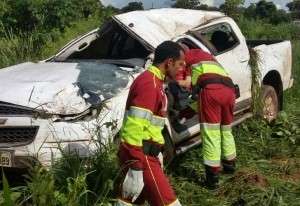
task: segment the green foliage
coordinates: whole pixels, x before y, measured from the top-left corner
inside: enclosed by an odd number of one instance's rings
[[[291,22],[291,16],[284,10],[278,10],[275,5],[272,1],[268,1],[262,0],[257,3],[252,3],[249,7],[244,10],[244,16],[248,19],[255,19],[253,20],[259,19],[263,20],[262,19],[266,22],[277,25],[278,24],[285,22]]]
[[[259,17],[263,18],[267,18],[271,16],[271,15],[277,11],[276,5],[273,2],[269,1],[262,0],[260,1],[256,4],[256,12]]]
[[[31,168],[29,175],[27,175],[27,186],[10,189],[5,176],[3,176],[3,191],[0,197],[0,204],[5,206],[22,205],[29,205],[42,206],[46,205],[51,206],[88,206],[109,205],[113,198],[114,197],[113,188],[119,173],[116,155],[116,148],[112,146],[101,147],[90,158],[80,158],[77,154],[63,153],[62,159],[55,164],[54,167],[47,170],[39,165],[37,165]]]
[[[28,178],[28,194],[33,205],[55,205],[56,200],[55,199],[55,190],[54,181],[52,173],[39,166],[36,166],[32,168],[31,174]]]
[[[287,3],[287,5],[285,5],[289,8],[289,12],[290,11],[293,18],[295,19],[299,19],[300,17],[300,0],[294,0],[291,2]]]
[[[129,2],[128,5],[122,8],[121,7],[121,12],[125,13],[126,12],[134,11],[139,10],[144,10],[143,3],[141,2]]]
[[[260,69],[261,60],[260,56],[258,52],[251,48],[249,48],[250,59],[248,63],[251,69],[251,88],[252,106],[252,110],[253,114],[258,115],[262,110],[262,104],[263,106],[261,99],[261,89],[260,85],[261,79],[261,73],[259,67]]]
[[[6,206],[14,206],[14,205],[13,201],[11,197],[12,193],[9,187],[8,181],[7,180],[3,171],[3,168],[2,170],[2,174],[3,190],[3,198],[4,200],[3,205]]]
[[[244,4],[244,0],[225,0],[225,2],[224,4],[220,6],[221,10],[227,15],[231,17],[236,20],[238,20],[240,16],[241,13],[239,7]]]
[[[242,32],[246,37],[248,39],[262,39],[267,40],[282,39],[286,40],[299,39],[300,35],[300,28],[291,23],[281,23],[277,25],[273,25],[263,20],[260,20],[248,19],[242,16],[238,22],[238,24]]]
[[[26,33],[35,31],[44,32],[48,32],[53,29],[57,29],[61,31],[72,24],[75,21],[81,18],[86,18],[99,12],[103,8],[99,1],[95,0],[63,0],[65,1],[57,0],[4,0],[0,5],[0,20],[1,20],[3,29],[0,35],[4,35],[3,32],[8,32],[10,31],[20,33]]]
[[[192,9],[198,9],[200,5],[200,1],[198,0],[176,0],[176,1],[172,6],[173,8],[177,8]]]
[[[174,8],[180,8],[189,9],[200,10],[217,11],[219,10],[219,8],[212,6],[208,6],[207,4],[203,4],[201,0],[175,0],[177,1],[171,6]]]

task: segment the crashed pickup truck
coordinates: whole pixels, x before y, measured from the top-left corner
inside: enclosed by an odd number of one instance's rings
[[[262,96],[264,107],[262,112],[265,117],[271,119],[275,118],[283,103],[283,91],[292,86],[293,80],[291,76],[291,42],[283,40],[246,40],[236,23],[230,18],[219,12],[215,12],[178,9],[155,9],[146,11],[136,11],[114,16],[103,26],[73,40],[62,48],[58,53],[46,60],[36,63],[28,62],[0,69],[0,166],[7,167],[24,167],[26,162],[36,161],[46,166],[52,165],[53,161],[61,157],[63,151],[75,150],[83,157],[91,155],[97,148],[99,143],[106,144],[114,139],[122,125],[128,91],[132,82],[144,69],[151,61],[150,57],[157,45],[166,40],[170,40],[183,43],[191,48],[200,48],[214,55],[217,59],[228,71],[235,84],[239,85],[240,91],[240,96],[236,101],[234,126],[251,116],[251,70],[248,63],[250,58],[249,48],[253,49],[260,54],[259,70],[261,74]],[[185,130],[180,130],[170,123],[170,117],[166,120],[163,132],[167,145],[165,154],[167,158],[186,151],[202,142],[199,136],[200,129],[197,114],[184,121]]]

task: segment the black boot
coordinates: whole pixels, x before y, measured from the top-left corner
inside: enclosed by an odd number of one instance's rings
[[[224,173],[227,174],[234,174],[235,170],[235,160],[222,160],[223,170]]]
[[[213,190],[217,188],[218,187],[219,179],[219,172],[214,168],[207,166],[205,168],[206,173],[206,177],[205,184],[208,189],[212,189]]]

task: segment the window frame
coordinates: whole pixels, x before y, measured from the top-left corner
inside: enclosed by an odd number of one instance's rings
[[[229,23],[225,22],[220,22],[222,23],[219,23],[212,25],[200,28],[200,29],[189,32],[196,38],[204,44],[211,52],[214,56],[217,56],[225,53],[236,48],[237,47],[241,44],[240,40],[234,31],[234,30]],[[237,42],[231,47],[227,49],[220,52],[218,52],[214,45],[206,38],[202,35],[201,36],[201,31],[206,30],[220,26],[221,25],[225,25],[231,29],[233,36]]]

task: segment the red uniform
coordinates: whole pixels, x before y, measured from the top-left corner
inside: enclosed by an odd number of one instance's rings
[[[172,188],[171,187],[167,178],[164,174],[157,154],[151,153],[147,153],[144,147],[146,143],[152,147],[160,149],[164,143],[164,139],[161,132],[163,128],[167,109],[167,99],[163,87],[164,76],[157,67],[151,66],[148,70],[144,72],[135,80],[130,89],[126,109],[127,114],[126,114],[121,132],[121,138],[122,142],[118,153],[121,166],[124,170],[123,171],[125,175],[130,168],[143,170],[143,175],[144,187],[141,194],[133,204],[141,204],[145,202],[145,200],[152,206],[177,205],[178,201]],[[127,205],[132,202],[120,196],[120,201],[119,205]]]
[[[198,108],[201,130],[201,134],[203,142],[203,153],[204,163],[207,167],[208,173],[218,174],[221,164],[221,159],[227,162],[235,160],[236,154],[235,145],[233,136],[231,132],[231,124],[233,120],[233,112],[235,100],[235,95],[234,88],[220,82],[224,81],[233,83],[232,82],[224,68],[218,63],[212,55],[199,49],[194,49],[186,53],[186,63],[192,67],[192,85],[195,87],[200,87],[206,83],[200,91],[198,95]],[[215,82],[220,81],[219,84]]]

